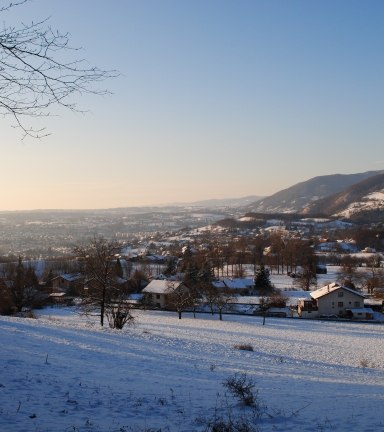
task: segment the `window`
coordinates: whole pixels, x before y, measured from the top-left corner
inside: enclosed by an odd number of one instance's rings
[[[355,301],[354,304],[354,306],[360,306],[360,302],[359,301]]]
[[[156,299],[160,299],[160,294],[156,294]]]
[[[345,294],[341,291],[338,292],[338,297],[343,297],[343,294]]]
[[[343,302],[338,302],[338,307],[343,307]]]

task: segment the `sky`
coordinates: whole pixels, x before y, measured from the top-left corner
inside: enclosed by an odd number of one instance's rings
[[[21,142],[21,132],[10,117],[0,117],[1,167],[0,173],[1,191],[0,210],[108,208],[151,205],[217,198],[231,198],[252,195],[266,196],[316,176],[339,173],[346,174],[384,169],[384,80],[384,27],[382,23],[384,5],[383,1],[271,0],[260,1],[192,0],[174,1],[118,0],[36,0],[0,14],[4,24],[18,26],[48,18],[48,25],[62,33],[69,32],[71,46],[84,48],[67,54],[77,59],[85,58],[90,66],[119,71],[120,76],[94,87],[111,90],[112,96],[78,95],[70,100],[89,113],[79,114],[57,107],[50,107],[51,117],[34,120],[26,118],[25,125],[45,128],[51,135],[40,140],[28,138]],[[0,6],[10,3],[0,0]]]

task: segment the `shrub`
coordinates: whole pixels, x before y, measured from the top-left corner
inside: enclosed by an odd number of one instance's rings
[[[223,381],[223,385],[231,395],[235,398],[240,402],[246,406],[257,407],[258,405],[257,390],[254,390],[255,384],[252,378],[247,377],[246,372],[241,374],[236,374]]]
[[[240,345],[235,345],[234,348],[238,350],[252,351],[253,352],[254,350],[252,346],[253,345],[247,344],[238,344]]]

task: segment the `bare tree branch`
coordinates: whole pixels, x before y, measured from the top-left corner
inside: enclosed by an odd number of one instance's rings
[[[27,136],[39,138],[50,134],[45,132],[45,128],[35,129],[25,127],[24,118],[28,117],[37,118],[51,115],[50,107],[56,105],[64,107],[75,112],[83,112],[71,98],[74,94],[92,94],[102,96],[109,95],[110,91],[93,88],[94,84],[119,75],[115,70],[107,71],[94,67],[88,67],[84,58],[70,61],[61,60],[60,55],[70,51],[80,51],[82,48],[74,48],[69,45],[69,34],[54,31],[46,24],[49,18],[36,23],[22,24],[20,28],[8,27],[4,23],[3,28],[0,32],[0,115],[10,115],[14,117],[17,126],[23,130],[23,139]],[[13,7],[24,4],[29,0],[24,0],[16,3],[10,3],[7,7],[0,8],[0,12],[6,11]]]

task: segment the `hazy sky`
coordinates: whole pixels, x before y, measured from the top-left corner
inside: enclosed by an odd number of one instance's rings
[[[83,116],[57,109],[59,116],[34,123],[27,119],[27,125],[44,125],[52,135],[40,141],[28,139],[21,143],[21,131],[11,128],[11,118],[0,118],[1,150],[0,180],[2,187],[0,210],[51,208],[99,208],[132,206],[253,195],[268,195],[315,176],[338,173],[352,173],[384,169],[384,51],[384,1],[293,0],[234,1],[57,0],[35,0],[1,15],[6,24],[28,23],[50,17],[49,23],[52,28],[71,33],[71,45],[84,47],[83,53],[73,53],[104,69],[117,69],[123,75],[104,85],[115,94],[110,97],[76,97],[79,107],[92,112]]]

